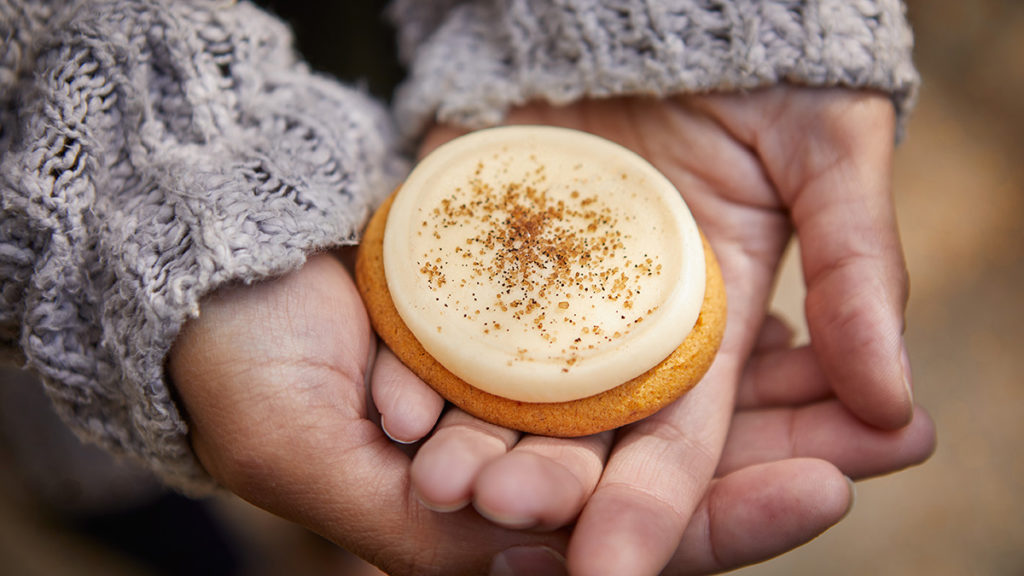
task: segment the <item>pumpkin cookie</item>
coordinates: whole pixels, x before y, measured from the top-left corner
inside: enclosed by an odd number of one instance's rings
[[[559,436],[582,436],[625,425],[651,414],[680,397],[703,377],[718,350],[725,324],[725,291],[716,259],[675,187],[645,160],[621,146],[582,132],[551,127],[515,126],[477,131],[449,142],[424,158],[369,222],[357,258],[356,279],[375,330],[399,359],[447,400],[481,419],[530,433]]]

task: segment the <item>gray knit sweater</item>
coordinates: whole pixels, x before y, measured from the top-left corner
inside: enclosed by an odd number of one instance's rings
[[[390,9],[411,74],[396,95],[393,116],[366,95],[311,72],[295,55],[286,26],[245,2],[148,0],[0,1],[0,231],[0,346],[19,351],[26,365],[40,374],[60,416],[79,436],[144,463],[172,486],[191,491],[209,482],[188,446],[187,433],[164,373],[164,360],[182,324],[198,310],[200,298],[228,281],[251,282],[296,269],[316,250],[355,242],[366,215],[401,177],[408,164],[401,154],[401,134],[414,139],[433,120],[477,127],[499,122],[509,107],[539,98],[556,103],[623,94],[655,95],[745,89],[782,82],[876,88],[890,93],[902,119],[911,105],[918,80],[911,62],[911,36],[899,0],[606,0],[397,0]]]

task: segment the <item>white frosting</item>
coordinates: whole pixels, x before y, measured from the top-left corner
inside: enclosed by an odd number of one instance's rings
[[[705,263],[701,239],[692,216],[675,187],[644,159],[619,145],[583,132],[548,127],[516,126],[477,131],[447,143],[421,161],[401,187],[388,216],[382,251],[387,283],[399,315],[424,348],[447,369],[471,385],[499,396],[527,402],[556,402],[588,397],[626,382],[661,362],[684,340],[696,322],[704,295]]]

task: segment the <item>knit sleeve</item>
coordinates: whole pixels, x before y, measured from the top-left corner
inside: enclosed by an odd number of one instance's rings
[[[396,0],[389,12],[399,31],[401,51],[412,73],[396,95],[397,117],[404,131],[414,135],[434,120],[474,128],[499,122],[509,107],[536,100],[562,105],[579,99],[631,95],[657,96],[751,89],[785,82],[811,86],[841,86],[882,90],[891,95],[901,124],[913,103],[919,79],[911,60],[912,36],[901,0],[557,0]]]
[[[110,0],[43,2],[0,0],[0,35],[12,39],[0,67],[0,338],[18,345],[28,367],[39,373],[60,416],[83,438],[142,461],[173,486],[194,491],[209,482],[190,449],[186,429],[164,374],[165,357],[184,321],[199,313],[199,298],[227,282],[250,282],[297,269],[313,251],[354,242],[369,210],[387,194],[405,169],[389,114],[368,96],[315,74],[296,58],[287,27],[249,4],[208,0],[157,2]]]

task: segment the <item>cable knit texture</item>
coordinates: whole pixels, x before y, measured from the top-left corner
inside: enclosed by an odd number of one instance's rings
[[[287,27],[248,4],[219,1],[0,1],[0,35],[5,39],[0,58],[0,335],[6,346],[19,345],[29,367],[41,374],[58,413],[84,438],[143,461],[168,483],[186,491],[198,491],[210,483],[188,446],[186,430],[164,376],[165,356],[184,321],[199,313],[198,299],[225,282],[257,280],[298,268],[311,251],[354,242],[370,208],[386,195],[407,167],[397,151],[395,130],[386,111],[364,94],[313,74],[295,57]]]
[[[901,125],[914,100],[919,78],[911,60],[912,36],[900,0],[466,0],[397,0],[389,10],[400,32],[400,53],[411,66],[412,75],[396,95],[396,114],[403,131],[416,136],[432,121],[478,128],[500,122],[508,108],[538,99],[561,105],[586,97],[597,98],[624,95],[667,95],[755,88],[785,82],[813,86],[841,86],[878,89],[891,94]]]

